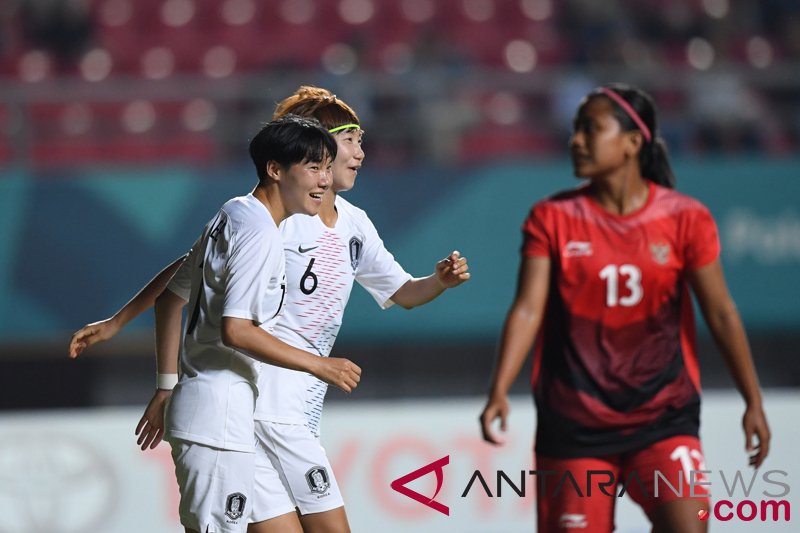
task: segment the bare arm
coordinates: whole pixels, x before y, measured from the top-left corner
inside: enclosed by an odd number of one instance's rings
[[[181,341],[182,309],[188,302],[170,290],[165,290],[155,299],[155,332],[156,352],[157,372],[163,374],[170,374],[177,373]]]
[[[391,300],[402,307],[408,309],[428,303],[443,293],[446,289],[456,287],[471,277],[468,271],[467,258],[461,257],[459,251],[454,251],[447,257],[436,264],[434,273],[424,278],[415,278],[408,281],[392,295]]]
[[[154,300],[155,310],[156,362],[157,374],[177,374],[180,346],[182,319],[182,309],[187,302],[171,291],[166,289]],[[136,428],[137,442],[141,449],[154,448],[159,444],[163,436],[164,426],[164,413],[166,404],[172,393],[172,389],[156,389],[156,390]]]
[[[706,322],[736,385],[746,404],[743,425],[746,441],[746,450],[751,453],[750,464],[758,468],[769,453],[770,431],[763,409],[761,392],[747,337],[738,312],[728,290],[719,259],[712,263],[691,273],[690,282]],[[754,435],[758,440],[753,443]]]
[[[522,262],[519,272],[516,296],[506,318],[500,342],[497,360],[492,380],[488,401],[480,417],[483,439],[494,444],[502,444],[504,440],[493,432],[491,426],[495,419],[500,419],[500,431],[506,431],[509,410],[508,401],[508,392],[519,373],[532,347],[543,318],[549,288],[551,265],[550,259],[545,257],[526,257]]]
[[[361,370],[355,363],[343,358],[320,357],[293,347],[281,341],[256,325],[250,320],[228,317],[222,317],[222,340],[225,345],[243,352],[260,361],[289,369],[307,372],[330,384],[335,386],[348,393],[355,389],[360,380]]]
[[[165,289],[155,300],[156,365],[158,374],[177,374],[180,349],[182,320],[182,310],[187,302],[171,291]],[[156,390],[136,428],[137,442],[141,449],[154,448],[159,444],[163,436],[164,426],[164,413],[166,404],[172,393],[172,389],[156,389]]]
[[[170,280],[185,258],[184,255],[165,268],[160,272],[112,317],[86,325],[72,335],[69,348],[69,358],[76,358],[85,350],[96,343],[110,339],[114,336],[131,320],[154,305],[157,297],[163,292]]]

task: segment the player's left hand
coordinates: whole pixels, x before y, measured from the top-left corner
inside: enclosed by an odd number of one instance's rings
[[[164,416],[166,404],[172,394],[172,390],[167,390],[157,389],[147,407],[136,428],[136,435],[138,435],[137,443],[143,452],[148,448],[153,449],[161,442],[164,431]]]
[[[759,468],[768,454],[769,450],[771,436],[769,426],[763,408],[759,405],[749,405],[746,410],[742,420],[742,423],[745,434],[745,448],[749,455],[749,464],[755,468]]]
[[[436,276],[439,283],[442,287],[447,288],[456,287],[470,278],[466,257],[462,257],[458,251],[453,251],[450,255],[436,264],[435,271]]]

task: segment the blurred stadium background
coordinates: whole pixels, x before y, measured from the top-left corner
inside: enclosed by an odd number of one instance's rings
[[[623,81],[640,85],[655,97],[681,189],[708,204],[719,223],[727,278],[748,328],[761,380],[776,403],[792,400],[771,419],[777,428],[790,428],[798,410],[800,315],[800,2],[787,0],[1,0],[0,7],[0,445],[0,532],[174,531],[174,509],[152,500],[171,491],[167,446],[142,457],[128,437],[153,389],[152,318],[141,317],[122,335],[75,362],[65,358],[69,335],[83,324],[107,317],[163,266],[184,252],[222,201],[247,190],[255,183],[245,144],[278,102],[303,83],[327,87],[358,110],[365,131],[366,164],[347,198],[368,211],[391,252],[414,275],[428,275],[437,259],[456,248],[469,257],[474,280],[421,309],[380,311],[361,288],[354,291],[335,354],[353,358],[365,369],[364,382],[350,398],[331,392],[324,442],[342,465],[374,452],[387,463],[385,479],[372,471],[343,486],[355,531],[522,531],[532,528],[529,499],[513,519],[484,504],[460,511],[456,501],[450,523],[424,514],[387,487],[390,480],[448,453],[462,454],[465,472],[504,455],[479,445],[476,420],[490,373],[495,342],[515,285],[520,224],[534,200],[573,184],[565,149],[574,110],[582,95],[599,83]],[[701,330],[703,383],[714,406],[737,405],[730,379],[706,334]],[[531,415],[516,414],[518,470],[527,466],[532,430]],[[707,441],[740,443],[738,409]],[[357,451],[346,438],[361,434],[361,419],[369,421],[371,452]],[[620,525],[621,531],[645,531],[633,510]],[[797,459],[779,454],[774,467],[797,473]],[[522,376],[515,391],[525,413],[527,382]],[[166,515],[147,523],[140,515]],[[71,479],[85,473],[89,486]],[[71,504],[57,493],[75,494]]]

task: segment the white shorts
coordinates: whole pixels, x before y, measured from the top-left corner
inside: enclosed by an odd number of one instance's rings
[[[255,481],[251,521],[260,522],[291,512],[298,508],[302,515],[332,510],[345,505],[324,449],[306,425],[275,423],[255,420],[255,430],[257,443]]]
[[[238,533],[246,531],[251,511],[251,495],[253,491],[255,453],[224,450],[180,440],[170,441],[180,493],[179,513],[182,525],[199,532],[218,533]]]

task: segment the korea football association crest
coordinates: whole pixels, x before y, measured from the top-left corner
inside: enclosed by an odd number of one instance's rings
[[[350,239],[349,244],[349,250],[351,265],[354,272],[358,267],[363,248],[363,240],[355,236]]]
[[[247,499],[242,493],[235,492],[227,496],[225,507],[225,515],[232,520],[237,520],[243,516]]]
[[[315,466],[308,471],[305,476],[309,487],[312,493],[319,494],[325,494],[328,490],[330,486],[330,479],[326,468],[321,466]]]

